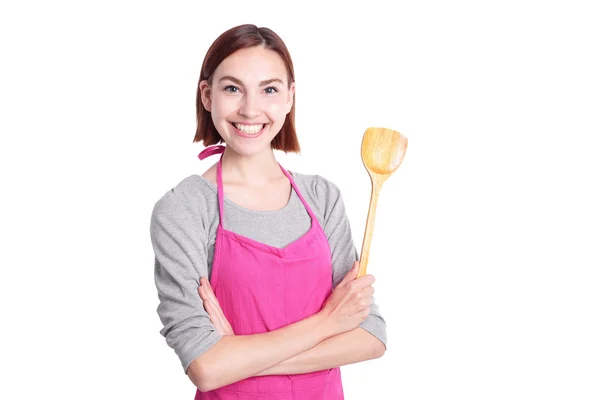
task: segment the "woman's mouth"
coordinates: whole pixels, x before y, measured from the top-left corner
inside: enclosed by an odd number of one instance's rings
[[[251,124],[253,125],[245,124],[241,124],[230,122],[230,123],[234,128],[237,134],[243,137],[247,137],[252,138],[256,137],[262,134],[268,124]]]

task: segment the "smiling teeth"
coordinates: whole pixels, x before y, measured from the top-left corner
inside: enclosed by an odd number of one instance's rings
[[[251,125],[235,124],[233,125],[239,130],[245,133],[250,134],[255,134],[262,130],[264,124]]]

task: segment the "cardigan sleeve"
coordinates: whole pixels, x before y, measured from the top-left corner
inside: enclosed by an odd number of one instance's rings
[[[175,187],[157,201],[152,212],[150,224],[150,235],[154,253],[154,278],[159,300],[157,312],[163,326],[160,333],[178,356],[185,373],[193,360],[201,355],[219,340],[222,336],[215,328],[203,306],[203,302],[198,293],[199,281],[202,276],[207,276],[207,233],[197,215],[180,195]]]

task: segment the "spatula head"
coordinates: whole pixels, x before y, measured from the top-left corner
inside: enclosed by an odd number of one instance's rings
[[[380,175],[389,175],[395,171],[400,165],[404,157],[407,146],[407,138],[398,132],[391,129],[371,127],[366,130],[363,137],[361,152],[363,162],[366,168],[371,172]]]

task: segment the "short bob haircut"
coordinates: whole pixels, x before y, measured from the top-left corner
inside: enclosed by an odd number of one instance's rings
[[[224,142],[214,125],[210,113],[204,107],[201,100],[201,92],[199,86],[201,81],[207,80],[209,85],[212,85],[213,73],[222,61],[237,50],[257,46],[262,46],[277,53],[283,61],[287,69],[288,75],[288,90],[294,80],[294,70],[291,57],[285,44],[277,34],[268,28],[264,27],[259,28],[251,23],[231,28],[220,35],[213,43],[208,50],[202,65],[200,77],[198,82],[196,104],[197,128],[193,143],[202,141],[205,147]],[[295,94],[290,112],[286,116],[284,123],[281,129],[271,142],[271,148],[287,152],[300,153],[300,146],[297,138],[295,126]]]

